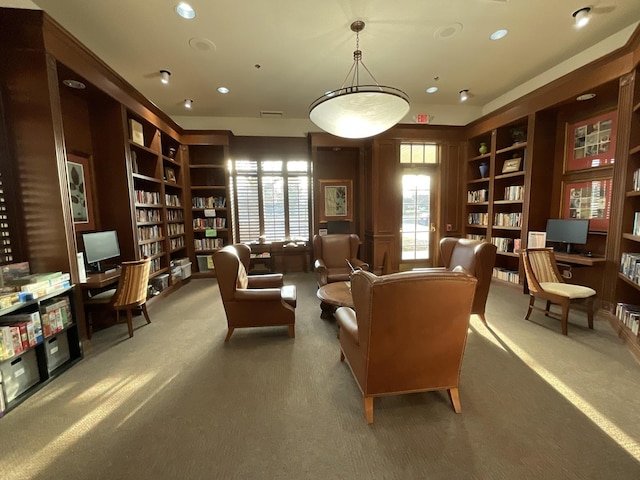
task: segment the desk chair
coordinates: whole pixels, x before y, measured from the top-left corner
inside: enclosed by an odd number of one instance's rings
[[[120,276],[117,288],[103,292],[85,301],[85,307],[87,311],[87,337],[91,339],[93,328],[93,310],[100,308],[116,310],[116,324],[120,320],[119,316],[122,309],[126,312],[129,337],[133,337],[132,310],[140,308],[146,320],[147,324],[151,323],[146,307],[150,266],[150,258],[137,261],[123,262]]]
[[[596,291],[588,287],[565,283],[563,278],[558,269],[552,249],[548,248],[531,248],[523,251],[522,256],[530,297],[529,308],[524,319],[528,320],[533,309],[544,311],[546,316],[557,317],[550,312],[551,304],[559,305],[562,309],[560,317],[562,334],[567,336],[569,308],[577,304],[581,305],[586,309],[588,317],[588,327],[593,330],[593,307]],[[537,298],[545,300],[546,304],[544,309],[534,306]]]

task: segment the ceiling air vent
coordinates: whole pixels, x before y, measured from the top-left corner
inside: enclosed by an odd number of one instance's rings
[[[283,112],[281,111],[260,111],[260,114],[261,118],[282,118],[283,116]]]

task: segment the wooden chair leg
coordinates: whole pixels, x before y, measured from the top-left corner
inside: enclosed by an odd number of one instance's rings
[[[551,302],[549,301],[546,302],[545,312],[545,316],[549,316],[551,306]]]
[[[90,340],[92,338],[93,326],[93,319],[91,311],[87,311],[86,313],[87,333],[87,338]]]
[[[365,417],[368,424],[374,423],[373,422],[373,402],[374,398],[370,396],[365,396],[364,399],[364,405]]]
[[[234,331],[234,329],[233,327],[229,327],[228,330],[228,332],[226,336],[224,341],[227,342],[228,342]]]
[[[291,338],[295,338],[295,326],[293,325],[289,325],[288,327],[289,333],[289,337]]]
[[[588,323],[588,327],[593,330],[593,308],[594,300],[592,296],[588,301],[587,307]]]
[[[486,318],[484,313],[480,313],[482,314],[478,314],[478,315],[483,323],[484,325],[488,325],[487,324]]]
[[[457,388],[449,388],[448,391],[449,397],[453,406],[455,413],[461,413],[461,406],[459,396],[459,389]]]
[[[527,313],[525,317],[525,320],[528,320],[531,313],[532,312],[535,300],[535,297],[532,295],[530,295],[529,306]]]
[[[141,307],[143,314],[146,320],[147,324],[150,324],[151,322],[150,318],[147,311],[146,304],[142,304]]]
[[[127,322],[129,334],[130,339],[132,337],[133,337],[134,334],[133,329],[133,325],[132,318],[133,318],[132,314],[131,309],[127,309],[126,311],[127,317]]]
[[[565,300],[561,305],[562,309],[561,320],[561,324],[562,334],[566,336],[567,334],[568,336],[568,325],[569,307],[569,303],[568,298],[566,302]]]

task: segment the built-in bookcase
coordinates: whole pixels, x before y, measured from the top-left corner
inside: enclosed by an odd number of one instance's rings
[[[214,276],[215,272],[213,268],[212,258],[214,253],[225,245],[232,243],[231,213],[231,204],[229,196],[228,141],[228,135],[210,135],[205,139],[194,136],[185,135],[185,143],[196,143],[188,145],[188,172],[190,211],[190,223],[191,243],[189,247],[190,257],[195,268],[194,276]]]

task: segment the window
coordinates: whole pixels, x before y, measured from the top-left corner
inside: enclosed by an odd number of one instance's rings
[[[237,160],[232,163],[232,194],[235,205],[238,235],[240,242],[256,241],[259,237],[264,235],[266,241],[279,241],[292,239],[309,241],[310,226],[309,222],[310,182],[310,162],[303,160]]]
[[[428,260],[430,256],[430,251],[432,240],[432,209],[433,203],[432,188],[434,172],[433,168],[437,163],[437,146],[433,144],[401,144],[400,153],[400,162],[405,167],[402,178],[403,199],[402,204],[402,229],[401,260]]]

